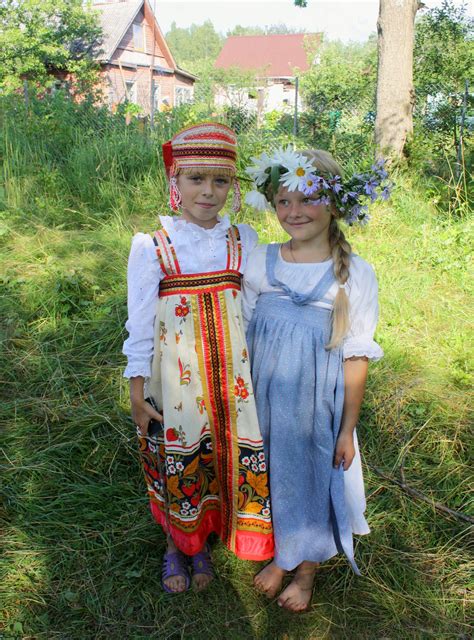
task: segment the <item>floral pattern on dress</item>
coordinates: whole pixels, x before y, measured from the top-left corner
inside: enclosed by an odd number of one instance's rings
[[[166,435],[165,435],[167,443],[179,442],[182,446],[186,446],[186,437],[183,429],[180,424],[177,428],[171,427],[166,428]]]
[[[218,494],[218,487],[214,472],[212,452],[205,446],[207,438],[210,442],[210,436],[202,440],[199,452],[188,455],[181,453],[167,454],[165,461],[167,473],[167,486],[170,509],[181,515],[197,515],[200,510],[200,506],[204,497]]]
[[[239,454],[239,491],[238,504],[239,512],[268,516],[270,512],[268,481],[268,477],[266,472],[265,457],[263,451],[258,451],[248,448],[240,447]]]
[[[191,380],[191,370],[189,364],[184,364],[179,357],[178,362],[180,381],[180,386],[186,386],[190,384]]]
[[[198,410],[201,415],[203,415],[205,410],[205,401],[203,396],[197,396],[196,399],[196,405]]]
[[[160,283],[157,316],[165,325],[155,322],[154,357],[148,391],[164,416],[164,425],[158,435],[159,447],[149,439],[141,449],[153,517],[173,538],[182,551],[191,555],[201,549],[210,530],[215,531],[227,547],[236,553],[249,548],[248,539],[252,540],[252,559],[270,559],[273,546],[266,472],[249,458],[263,451],[253,399],[247,350],[241,325],[240,294],[237,290],[242,277],[235,271],[198,274],[183,274],[170,263],[170,270]],[[241,445],[246,448],[241,455],[250,459],[248,468],[239,461]],[[160,244],[163,253],[169,251],[169,238]]]
[[[180,322],[185,322],[188,315],[191,310],[190,305],[186,297],[182,296],[180,299],[180,304],[175,304],[175,316],[181,318]]]
[[[248,388],[250,383],[246,383],[244,379],[241,375],[237,375],[235,378],[234,394],[236,397],[238,403],[243,402],[248,402],[248,398],[250,394]]]
[[[160,337],[160,341],[165,345],[167,344],[166,339],[167,333],[167,329],[164,321],[160,321],[159,326]]]
[[[186,447],[182,426],[166,428],[157,438],[139,435],[141,457],[150,496],[162,494],[165,488],[168,499],[168,509],[175,514],[194,520],[199,517],[206,501],[219,495],[219,484],[215,474],[212,450],[212,441],[210,433],[203,431],[198,451],[190,454],[175,451],[166,453],[163,439],[170,444],[179,443]],[[270,513],[270,502],[264,452],[260,450],[255,450],[250,447],[239,447],[238,509],[239,517],[250,518],[257,516],[268,517]]]

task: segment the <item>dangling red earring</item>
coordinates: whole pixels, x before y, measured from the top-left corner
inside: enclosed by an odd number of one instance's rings
[[[236,213],[240,211],[241,207],[241,195],[240,184],[237,178],[234,178],[233,184],[234,196],[233,194],[232,208],[231,206],[232,211]]]
[[[175,175],[171,176],[169,181],[170,191],[169,204],[170,208],[174,211],[179,211],[182,201],[182,197],[177,184],[177,179]]]

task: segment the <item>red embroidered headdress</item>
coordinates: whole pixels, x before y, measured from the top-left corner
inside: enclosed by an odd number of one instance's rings
[[[236,136],[232,129],[222,124],[210,122],[206,122],[188,127],[179,132],[169,141],[163,144],[163,156],[168,176],[175,175],[181,169],[194,169],[199,168],[209,172],[234,176],[236,172],[237,142]]]
[[[185,128],[176,134],[173,138],[162,145],[163,156],[166,172],[170,182],[170,205],[173,210],[178,210],[181,200],[175,177],[178,173],[199,170],[203,172],[236,177],[237,140],[235,132],[225,125],[212,122],[205,122]],[[240,192],[237,180],[234,180],[234,189],[238,198],[238,204],[235,197],[233,209],[240,208]]]

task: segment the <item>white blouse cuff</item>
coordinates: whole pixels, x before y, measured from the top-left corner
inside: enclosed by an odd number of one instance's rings
[[[124,369],[123,377],[129,379],[133,377],[141,376],[145,378],[145,381],[149,379],[151,375],[151,365],[147,364],[131,363]]]
[[[366,357],[370,360],[376,361],[381,359],[383,357],[384,353],[381,347],[372,339],[358,336],[360,337],[348,338],[343,345],[343,358],[345,359],[353,357]]]

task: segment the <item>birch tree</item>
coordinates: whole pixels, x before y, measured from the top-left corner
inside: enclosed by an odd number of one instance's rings
[[[401,158],[407,141],[413,130],[413,108],[415,99],[413,81],[414,24],[416,12],[424,5],[418,0],[379,0],[379,15],[377,25],[378,59],[376,105],[375,140],[378,155],[387,155],[393,158]],[[307,0],[294,0],[295,5],[303,7],[307,6]]]
[[[394,158],[402,158],[407,140],[413,131],[413,108],[415,100],[413,76],[414,25],[416,12],[424,5],[418,0],[380,0],[377,26],[378,38],[378,59],[375,132],[375,141],[379,155],[388,155]]]

